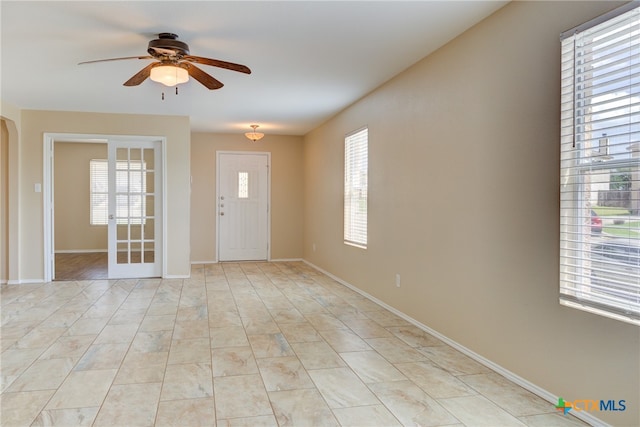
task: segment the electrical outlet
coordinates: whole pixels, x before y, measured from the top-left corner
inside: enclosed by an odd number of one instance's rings
[[[395,285],[398,289],[401,285],[401,277],[399,273],[396,273],[395,278]]]

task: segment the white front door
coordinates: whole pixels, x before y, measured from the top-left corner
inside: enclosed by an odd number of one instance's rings
[[[108,278],[129,278],[158,277],[162,275],[162,199],[162,173],[161,142],[148,141],[110,141],[108,161],[109,198],[108,243]]]
[[[268,260],[269,216],[268,212],[269,202],[269,153],[223,153],[219,152],[217,164],[217,181],[218,185],[217,198],[218,230],[218,260],[226,261]]]

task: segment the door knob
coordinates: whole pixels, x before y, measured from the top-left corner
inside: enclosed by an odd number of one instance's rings
[[[223,216],[224,216],[224,212],[221,212],[220,215]]]
[[[110,214],[109,217],[110,220],[113,220],[114,219],[114,215],[112,214]]]

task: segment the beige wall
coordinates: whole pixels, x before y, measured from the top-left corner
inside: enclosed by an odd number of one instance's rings
[[[97,143],[54,142],[54,215],[55,251],[88,251],[99,250],[107,252],[108,246],[106,225],[90,225],[90,177],[89,164],[92,159],[107,159],[107,144]]]
[[[217,260],[215,227],[216,165],[216,151],[255,151],[271,153],[271,259],[283,259],[302,258],[303,212],[303,190],[302,137],[267,134],[262,140],[252,144],[241,132],[237,134],[193,133],[191,137],[191,171],[193,179],[192,185],[191,228],[191,258],[193,263],[204,262],[212,262]]]
[[[20,161],[21,113],[19,108],[0,99],[0,117],[3,121],[6,134],[2,135],[7,137],[7,167],[6,174],[7,182],[5,187],[8,204],[6,211],[7,217],[7,235],[3,236],[8,248],[6,255],[0,257],[0,260],[6,261],[4,270],[9,283],[18,283],[20,276],[20,259],[19,255],[21,246],[20,233],[21,218],[19,214],[20,196],[20,185],[19,181]]]
[[[637,327],[558,305],[559,249],[559,167],[560,33],[615,7],[617,2],[513,2],[307,135],[304,144],[304,258],[352,284],[486,358],[550,392],[566,399],[625,399],[628,410],[593,414],[615,425],[640,425],[640,331]],[[342,243],[343,135],[366,125],[369,129],[369,249],[355,249]],[[402,287],[394,287],[394,274],[401,273]]]
[[[9,135],[7,126],[5,120],[0,120],[0,283],[4,283],[8,281],[8,267],[9,263],[8,250],[8,232],[9,228],[8,215],[9,189],[8,184],[8,175]]]
[[[190,204],[189,200],[190,154],[190,130],[188,117],[89,113],[23,110],[21,117],[20,166],[19,180],[20,186],[20,272],[19,276],[22,281],[40,280],[44,277],[43,264],[43,204],[42,193],[34,193],[34,183],[43,183],[43,133],[75,133],[88,134],[161,136],[166,138],[166,214],[165,219],[167,258],[166,272],[168,277],[179,276],[188,276],[190,272]]]

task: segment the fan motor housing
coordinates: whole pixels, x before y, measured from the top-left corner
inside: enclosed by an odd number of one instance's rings
[[[177,40],[178,36],[172,33],[161,33],[157,36],[160,38],[149,41],[147,52],[155,57],[161,56],[170,56],[181,57],[185,55],[189,55],[189,46],[184,42]]]

